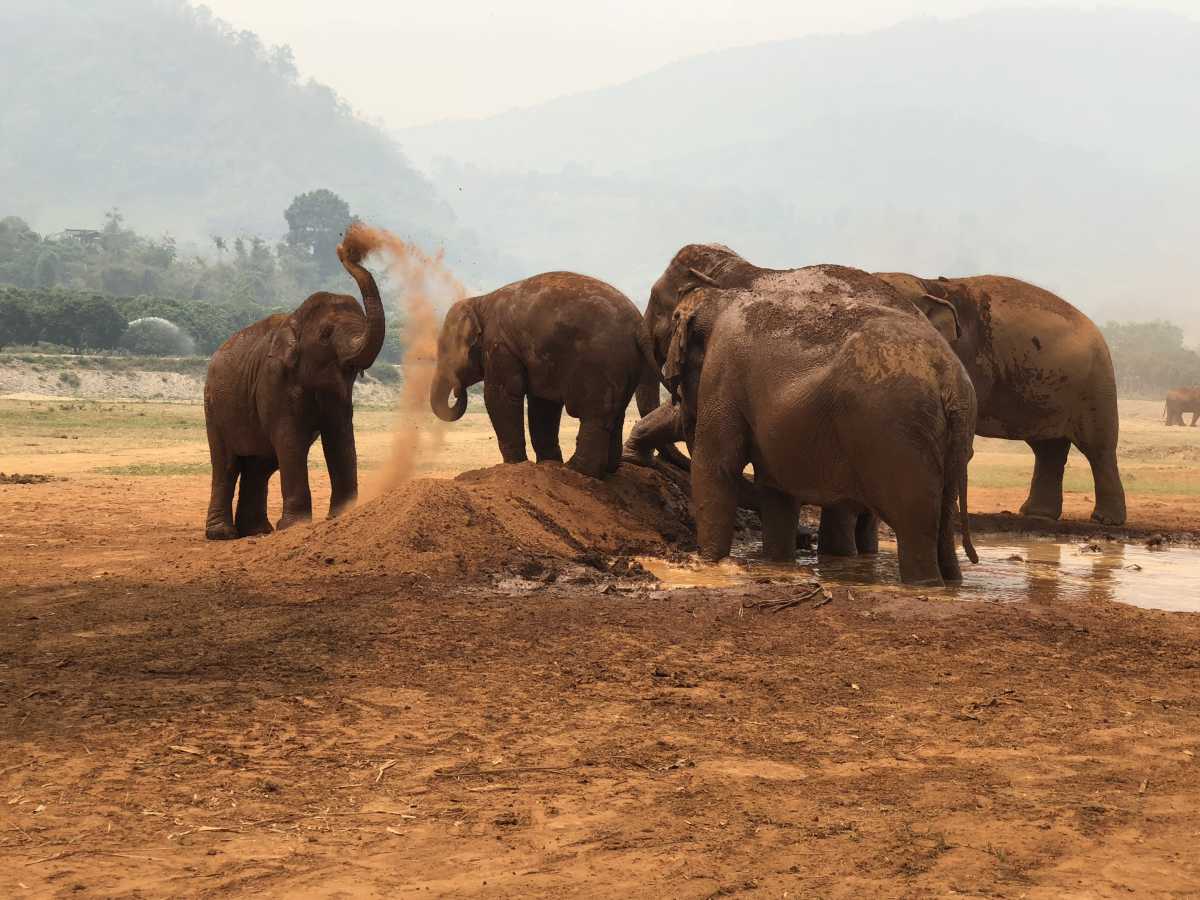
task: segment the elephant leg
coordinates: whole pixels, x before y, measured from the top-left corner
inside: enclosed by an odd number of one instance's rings
[[[548,400],[531,395],[527,398],[529,431],[536,460],[540,463],[550,461],[562,462],[563,458],[559,440],[559,434],[563,403],[558,401]]]
[[[942,552],[942,530],[940,526],[941,513],[940,509],[928,509],[928,498],[924,498],[925,502],[918,508],[902,510],[891,522],[896,537],[901,582],[916,586],[940,586],[944,584],[941,562]]]
[[[1093,474],[1096,499],[1091,519],[1105,525],[1123,525],[1126,519],[1126,499],[1117,461],[1115,447],[1080,446],[1080,450],[1087,458]]]
[[[759,498],[762,529],[762,552],[765,559],[774,562],[794,562],[796,557],[799,516],[794,498],[790,495],[758,483],[757,490]]]
[[[674,450],[674,443],[684,440],[682,418],[676,406],[667,404],[655,408],[637,422],[634,426],[629,439],[624,446],[624,453],[626,460],[634,464],[648,466],[652,464],[654,450],[664,451],[667,447]]]
[[[957,517],[957,495],[948,491],[943,497],[937,544],[938,566],[942,579],[947,583],[959,583],[963,580],[961,566],[958,556],[956,542],[955,521]]]
[[[1063,475],[1071,443],[1066,437],[1027,442],[1035,454],[1035,466],[1029,494],[1027,499],[1020,509],[1022,515],[1038,517],[1056,520],[1061,516]]]
[[[352,417],[352,408],[324,422],[321,427],[321,441],[331,485],[331,495],[328,516],[335,517],[354,504],[358,494],[356,445]]]
[[[613,418],[610,424],[609,439],[609,449],[607,470],[608,474],[614,474],[618,470],[622,457],[624,412],[623,410]]]
[[[855,542],[858,554],[863,555],[874,555],[878,553],[879,546],[878,529],[879,521],[874,512],[868,510],[857,514],[855,528]]]
[[[257,457],[250,457],[242,459],[242,473],[238,492],[235,522],[237,533],[240,537],[269,534],[274,530],[268,519],[267,508],[268,486],[271,475],[275,472],[277,467],[274,460]]]
[[[611,429],[605,419],[589,418],[581,419],[575,452],[567,464],[573,470],[594,478],[602,478],[607,470],[611,441]]]
[[[308,476],[307,458],[309,445],[302,440],[290,435],[286,436],[275,444],[279,464],[283,502],[283,511],[281,517],[276,524],[277,529],[282,530],[299,523],[312,521],[312,502]]]
[[[527,461],[524,422],[524,395],[511,393],[498,380],[485,380],[484,392],[486,409],[497,437],[498,444],[504,463],[519,463]]]
[[[727,421],[699,425],[693,448],[691,475],[694,513],[697,524],[699,550],[704,559],[715,561],[728,556],[731,549],[740,489],[745,482],[742,472],[749,460],[747,431],[743,423]],[[794,547],[795,533],[793,528],[792,539]]]
[[[1198,418],[1200,420],[1200,410],[1193,412],[1190,427],[1196,427]],[[1180,418],[1182,423],[1182,415]]]
[[[818,551],[820,555],[845,557],[857,555],[856,530],[858,516],[854,506],[845,502],[830,506],[826,506],[821,509],[818,537]]]
[[[232,503],[241,468],[240,460],[225,451],[218,441],[213,441],[210,434],[210,451],[212,470],[210,501],[206,518],[205,535],[208,540],[224,540],[236,538],[238,533],[234,523]]]

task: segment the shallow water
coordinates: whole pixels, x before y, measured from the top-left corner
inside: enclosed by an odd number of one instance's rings
[[[964,582],[958,586],[942,588],[906,588],[900,585],[895,545],[882,541],[878,556],[822,559],[801,555],[797,561],[806,568],[781,567],[742,557],[712,565],[697,563],[680,565],[653,558],[641,559],[643,565],[668,589],[694,587],[735,587],[766,579],[811,580],[813,573],[826,585],[867,585],[910,593],[973,600],[1011,601],[1080,598],[1116,601],[1150,609],[1200,612],[1200,548],[1174,545],[1164,550],[1150,550],[1145,545],[1103,541],[1095,543],[1016,535],[976,536],[974,541],[981,560],[977,566],[963,560]]]

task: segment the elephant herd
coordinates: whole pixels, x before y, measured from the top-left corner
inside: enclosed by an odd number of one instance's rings
[[[729,554],[737,506],[752,505],[762,517],[764,556],[778,561],[795,559],[799,504],[821,506],[820,551],[840,555],[875,552],[879,518],[896,534],[901,579],[908,584],[939,584],[962,579],[954,538],[957,524],[967,556],[977,562],[967,522],[967,470],[975,434],[1026,441],[1035,453],[1035,473],[1021,513],[1055,519],[1061,515],[1063,470],[1072,444],[1088,459],[1096,485],[1093,520],[1117,526],[1125,520],[1125,499],[1116,457],[1118,422],[1115,380],[1109,350],[1095,324],[1067,302],[1031,284],[1000,276],[929,279],[825,264],[784,270],[759,268],[719,243],[683,246],[653,285],[644,315],[618,290],[598,279],[566,272],[548,272],[454,304],[443,321],[429,403],[436,416],[451,422],[465,414],[468,388],[483,381],[484,402],[505,463],[526,461],[525,417],[537,462],[562,461],[558,431],[563,410],[581,422],[569,468],[600,479],[625,463],[648,463],[656,450],[667,464],[689,469],[700,552],[713,561]],[[316,435],[321,435],[333,485],[332,516],[356,494],[351,392],[356,374],[371,364],[383,338],[383,314],[374,280],[359,264],[363,250],[352,226],[337,253],[362,292],[365,314],[349,295],[314,294],[292,315],[271,317],[236,334],[214,355],[204,396],[213,468],[213,492],[205,532],[212,539],[266,532],[265,481],[279,467],[285,501],[280,527],[311,516],[305,460]],[[636,393],[640,419],[625,445],[622,432],[626,408]],[[231,514],[234,483],[241,476],[237,515]],[[670,403],[660,406],[660,385],[670,392]]]

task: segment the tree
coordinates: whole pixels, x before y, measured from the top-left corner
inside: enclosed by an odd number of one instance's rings
[[[42,339],[68,347],[77,355],[85,349],[115,349],[127,326],[125,318],[111,301],[99,296],[68,295],[51,304],[44,314]]]
[[[30,343],[37,338],[33,330],[33,319],[24,301],[14,292],[0,292],[0,349],[11,345]]]
[[[336,247],[352,219],[348,204],[336,194],[326,189],[319,189],[296,196],[284,214],[289,226],[286,241],[289,246],[302,251],[313,257],[323,276],[333,272],[339,264],[336,255]]]

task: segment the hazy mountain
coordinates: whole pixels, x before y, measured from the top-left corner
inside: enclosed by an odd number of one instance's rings
[[[43,232],[70,227],[100,227],[106,209],[117,205],[138,231],[166,230],[181,238],[208,241],[208,235],[256,234],[275,240],[288,228],[282,213],[296,194],[325,187],[344,197],[356,214],[433,245],[448,242],[469,270],[472,262],[487,270],[494,261],[455,224],[453,213],[427,180],[410,166],[393,138],[358,116],[326,86],[299,80],[288,48],[267,48],[253,32],[235,32],[206,11],[177,0],[10,0],[0,5],[0,215],[18,215]]]
[[[1170,315],[1200,333],[1200,299],[1191,285],[1200,282],[1199,225],[1193,212],[1200,197],[1200,124],[1195,115],[1200,74],[1200,23],[1169,14],[1104,11],[1005,11],[948,21],[920,20],[866,35],[819,36],[699,56],[617,86],[482,120],[441,123],[401,133],[405,150],[428,169],[461,216],[497,247],[537,269],[577,261],[640,299],[671,251],[688,240],[720,240],[765,263],[783,265],[826,260],[941,275],[993,271],[1022,275],[1059,291],[1099,318]]]

